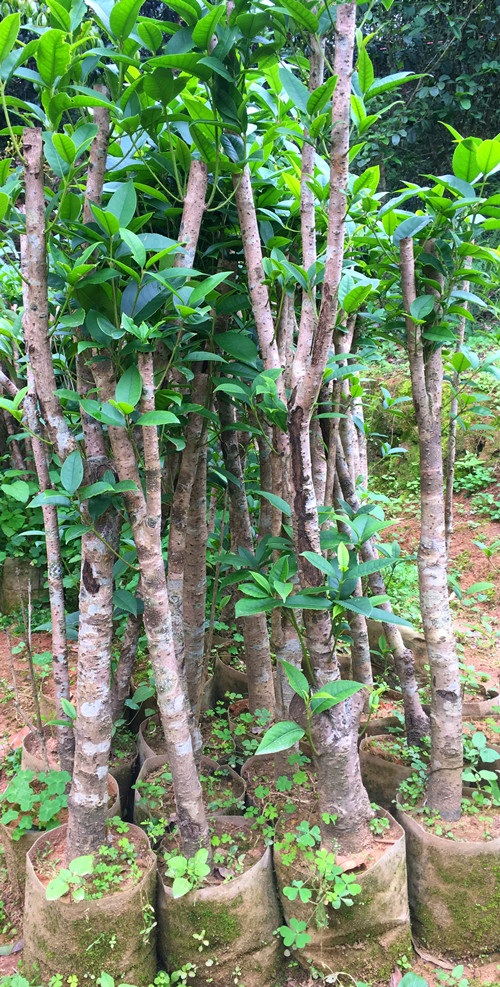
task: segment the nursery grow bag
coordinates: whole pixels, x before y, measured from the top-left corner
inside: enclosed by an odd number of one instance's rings
[[[23,899],[25,887],[26,865],[26,855],[34,844],[41,836],[45,836],[54,830],[44,831],[38,829],[28,830],[17,841],[12,838],[12,828],[0,822],[0,842],[4,848],[7,872],[10,884],[18,901]],[[109,806],[108,815],[109,819],[120,814],[120,801],[117,783],[114,778],[108,775],[108,802]]]
[[[172,971],[191,961],[197,965],[197,972],[193,980],[188,981],[195,987],[227,987],[234,982],[250,987],[264,987],[278,982],[280,966],[280,944],[274,933],[280,924],[280,914],[273,872],[270,847],[266,847],[261,857],[244,873],[222,884],[197,889],[180,898],[174,899],[170,888],[160,877],[158,881],[158,946],[160,955],[168,970]],[[221,816],[219,820],[228,834],[244,829],[251,829],[252,821],[241,817]],[[209,944],[199,953],[199,935],[204,930],[203,939]]]
[[[226,692],[239,694],[244,697],[248,695],[248,677],[246,673],[224,662],[217,656],[215,663],[213,679],[213,697],[214,701],[221,701],[227,704]]]
[[[124,814],[126,809],[131,789],[135,766],[137,759],[137,746],[134,742],[132,749],[122,757],[115,757],[109,766],[109,773],[115,780],[118,786],[120,801]]]
[[[401,726],[400,720],[395,715],[389,715],[385,717],[377,717],[370,719],[367,724],[362,721],[361,724],[362,735],[361,742],[364,737],[372,737],[374,736],[391,734],[393,730],[394,730]]]
[[[43,757],[41,753],[38,749],[39,735],[30,731],[23,739],[22,743],[21,770],[32,770],[36,772],[44,771],[45,767]],[[53,768],[57,769],[59,766],[57,747],[56,732],[54,727],[48,726],[44,726],[43,731],[44,737],[48,748],[47,752],[49,764],[49,768]]]
[[[342,905],[339,909],[327,908],[328,926],[317,928],[314,917],[315,903],[302,903],[298,897],[292,902],[283,893],[283,888],[292,885],[292,881],[302,875],[294,864],[285,865],[281,852],[275,843],[274,856],[277,879],[285,920],[290,926],[292,918],[305,923],[312,940],[293,954],[304,969],[312,965],[323,973],[330,974],[342,971],[351,975],[355,980],[387,982],[392,971],[404,955],[411,955],[411,936],[408,904],[404,832],[389,812],[381,812],[390,821],[390,830],[383,833],[382,844],[386,841],[388,832],[395,837],[395,842],[388,846],[384,853],[364,872],[356,874],[356,882],[363,890],[354,898],[352,907]]]
[[[244,803],[246,786],[242,778],[228,765],[221,766],[209,758],[202,756],[201,761],[201,774],[206,775],[214,774],[218,770],[222,770],[230,779],[235,799]],[[164,816],[161,808],[149,808],[146,800],[141,797],[140,790],[136,787],[134,797],[134,821],[135,825],[141,825],[151,819],[159,819]],[[164,755],[150,757],[144,762],[139,773],[136,784],[140,781],[146,781],[151,774],[159,768],[168,768],[168,758]],[[211,814],[216,816],[223,815],[232,815],[231,811],[226,807],[219,810],[211,810]],[[174,793],[172,785],[172,792],[173,812],[175,813]],[[235,805],[234,814],[241,810]]]
[[[166,757],[166,745],[163,733],[159,714],[156,714],[143,720],[140,725],[137,738],[138,760],[139,768],[142,768],[145,761],[149,758],[159,756]],[[153,724],[156,728],[157,732],[152,742],[154,746],[147,740],[148,732]]]
[[[147,837],[139,828],[131,826],[127,835],[143,851],[144,871],[140,880],[134,887],[106,895],[98,899],[75,902],[69,896],[53,901],[46,901],[46,885],[40,880],[35,871],[37,852],[45,849],[47,841],[54,847],[65,840],[67,827],[63,826],[42,835],[29,851],[26,862],[26,896],[25,901],[23,966],[26,977],[47,984],[52,975],[61,974],[65,980],[70,975],[76,975],[80,984],[90,976],[97,978],[104,970],[120,982],[146,987],[157,976],[155,930],[146,931],[152,924],[156,879],[156,857],[150,849]]]
[[[432,952],[459,962],[469,958],[497,952],[500,948],[500,837],[488,841],[474,842],[461,842],[437,836],[427,831],[409,814],[398,808],[396,814],[406,836],[409,899],[414,937]]]
[[[361,741],[359,752],[362,779],[371,801],[390,811],[393,807],[396,799],[396,794],[400,784],[411,776],[413,770],[410,766],[398,764],[387,759],[369,749],[370,742],[377,739],[377,736],[370,736]],[[379,739],[386,739],[387,734],[382,734]]]

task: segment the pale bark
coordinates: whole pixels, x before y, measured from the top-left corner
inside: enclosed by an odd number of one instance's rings
[[[142,625],[142,615],[134,615],[130,614],[127,619],[119,657],[111,689],[111,718],[113,723],[122,718],[125,702],[129,694],[133,667],[136,656]]]
[[[44,203],[43,180],[43,165],[41,155],[41,134],[36,131],[32,165],[36,172],[31,174],[29,186],[35,198],[36,213],[42,222],[33,242],[35,217],[30,210],[26,211],[27,234],[20,237],[21,270],[23,275],[23,300],[24,310],[22,321],[27,359],[27,382],[28,390],[23,403],[27,424],[31,434],[31,445],[40,491],[50,490],[52,485],[49,477],[48,450],[38,408],[42,407],[37,390],[35,370],[29,359],[30,343],[32,354],[39,344],[45,347],[45,357],[40,360],[42,379],[37,386],[44,387],[43,369],[50,368],[54,388],[55,384],[47,325],[38,323],[38,304],[42,305],[48,321],[48,292],[44,237],[45,219],[40,210]],[[63,572],[57,509],[57,505],[47,505],[42,508],[47,559],[47,572],[52,629],[52,664],[57,720],[69,722],[60,700],[70,698]],[[72,773],[75,743],[73,728],[69,726],[57,726],[58,755],[62,769]],[[62,419],[62,409],[58,404],[57,417]],[[40,236],[44,240],[42,245],[36,246]],[[26,161],[26,181],[29,166]],[[73,438],[68,436],[68,445]]]
[[[189,699],[196,722],[198,718],[198,701],[200,693],[203,668],[207,580],[206,569],[206,555],[208,535],[206,485],[207,460],[206,447],[204,441],[198,451],[198,460],[191,492],[186,532],[185,547],[183,615],[186,677]],[[201,737],[195,737],[195,743],[201,752]]]
[[[203,215],[206,207],[205,203],[208,180],[207,165],[202,160],[193,159],[191,162],[186,193],[179,231],[178,239],[183,245],[183,250],[176,254],[174,260],[174,267],[193,267]]]
[[[104,184],[109,140],[110,112],[107,107],[93,107],[93,123],[99,128],[91,145],[89,155],[89,164],[87,176],[85,198],[83,214],[83,223],[87,224],[95,221],[91,208],[91,203],[97,206],[101,206],[103,185]],[[96,92],[108,96],[108,91],[106,86],[98,84],[94,88]]]
[[[29,272],[28,287],[28,304],[23,320],[26,354],[32,366],[41,413],[49,438],[62,463],[77,446],[64,415],[58,397],[48,329],[48,299],[43,168],[42,131],[37,128],[24,128],[23,133],[23,151],[24,159],[26,232],[25,247],[25,268]]]
[[[453,529],[453,496],[456,449],[456,438],[458,407],[458,398],[457,391],[459,386],[460,374],[454,370],[452,385],[453,393],[449,413],[449,425],[445,473],[445,540],[447,556],[449,554],[450,542]],[[455,353],[460,353],[463,345],[464,339],[466,317],[462,316],[459,321],[458,328],[458,335]],[[469,281],[463,281],[462,290],[468,292],[470,285]],[[472,262],[471,257],[465,257],[464,267],[470,267]],[[469,304],[465,299],[461,304],[464,309],[468,310]]]
[[[337,313],[337,298],[344,253],[346,194],[348,175],[349,115],[356,7],[355,2],[337,6],[334,71],[338,79],[332,102],[333,123],[330,174],[330,195],[326,260],[320,312],[315,326],[308,317],[301,321],[297,349],[292,368],[291,393],[288,403],[288,425],[291,459],[291,502],[295,547],[302,587],[320,585],[319,572],[302,557],[305,550],[320,552],[318,512],[313,483],[309,434],[311,414],[322,383]],[[328,713],[315,718],[315,766],[321,781],[319,787],[320,813],[335,811],[339,820],[335,826],[322,820],[322,839],[328,846],[338,839],[346,850],[367,846],[371,838],[369,823],[372,814],[368,797],[361,780],[356,736],[362,702],[355,699],[341,704]],[[248,275],[251,302],[265,368],[281,367],[267,288],[263,282],[262,253],[249,172],[247,167],[242,176],[234,176],[237,204]],[[331,646],[331,622],[328,611],[304,611],[308,649],[317,686],[339,678],[338,662]],[[279,396],[287,403],[283,385],[278,378]]]
[[[425,348],[421,331],[410,315],[410,307],[416,296],[413,240],[404,238],[400,243],[400,255],[403,304],[405,313],[413,400],[419,435],[421,489],[421,532],[417,559],[422,620],[431,670],[431,756],[427,803],[430,809],[439,812],[443,819],[458,819],[461,811],[463,755],[462,728],[462,699],[455,639],[448,599],[446,546],[445,542],[441,414],[443,371],[441,347]]]
[[[52,668],[56,707],[56,718],[64,722],[68,719],[62,707],[61,699],[70,700],[70,687],[68,666],[63,575],[57,509],[56,505],[45,505],[42,509],[47,558],[47,572],[52,629]],[[42,430],[38,414],[36,392],[31,368],[28,364],[27,371],[28,392],[23,403],[27,424],[31,434],[31,440],[34,462],[41,491],[50,490],[51,486],[45,449],[45,444],[42,439]],[[75,742],[72,726],[58,726],[56,730],[58,743],[58,753],[61,769],[72,773]]]
[[[263,421],[262,426],[263,434],[257,437],[257,442],[259,458],[259,477],[260,489],[266,492],[273,493],[273,484],[272,453],[271,447],[273,434],[273,428]],[[273,509],[271,503],[265,498],[261,498],[260,505],[258,527],[258,537],[259,541],[271,534],[272,528],[272,519]]]
[[[405,647],[398,625],[382,622],[381,629],[393,654],[395,669],[398,676],[403,698],[407,739],[410,746],[421,746],[424,737],[429,734],[429,719],[423,710],[416,680],[414,655],[411,650]],[[360,503],[344,458],[342,446],[339,438],[336,461],[342,496],[354,511],[359,511]],[[368,575],[368,582],[372,596],[387,595],[383,574],[379,572]],[[362,562],[377,560],[378,554],[369,538],[361,547],[360,553]],[[393,612],[391,602],[379,603],[379,607],[389,613]]]
[[[170,513],[167,571],[167,586],[176,654],[180,670],[185,668],[184,619],[183,613],[184,591],[184,575],[186,556],[186,538],[191,494],[196,474],[203,428],[205,419],[199,414],[191,413],[185,433],[186,444],[182,452],[181,464],[176,485]],[[204,406],[207,398],[208,378],[206,374],[200,373],[195,376],[192,398],[193,403]]]
[[[157,431],[155,426],[142,426],[146,472],[146,498],[142,491],[135,451],[126,430],[109,426],[109,434],[119,480],[134,480],[138,490],[125,493],[124,498],[136,546],[141,579],[141,589],[144,605],[144,624],[155,681],[159,709],[163,727],[172,777],[183,850],[187,856],[192,856],[201,845],[210,850],[210,839],[190,733],[188,709],[175,652],[161,540],[161,475]],[[152,353],[140,355],[140,370],[143,382],[142,413],[154,409],[154,387]],[[114,394],[115,383],[111,366],[103,361],[93,363],[93,373],[104,401]]]
[[[253,553],[254,547],[243,473],[238,447],[237,433],[229,427],[235,424],[234,410],[221,395],[218,399],[218,409],[221,425],[221,442],[226,470],[236,478],[236,482],[229,479],[231,530],[237,549],[238,545]],[[275,701],[269,640],[266,617],[264,613],[242,618],[246,667],[248,676],[250,713],[255,713],[256,709],[273,710]]]
[[[108,795],[108,774],[112,729],[110,693],[113,597],[113,568],[118,548],[121,519],[114,509],[110,509],[93,523],[95,530],[89,528],[82,538],[81,580],[79,598],[79,621],[74,764],[72,785],[68,801],[68,824],[66,850],[67,859],[71,860],[80,855],[93,853],[106,843],[106,822]],[[90,478],[90,482],[98,479],[102,471],[98,466],[95,476]]]

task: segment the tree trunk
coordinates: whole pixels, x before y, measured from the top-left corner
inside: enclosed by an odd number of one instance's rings
[[[429,720],[422,708],[415,672],[414,654],[404,644],[401,633],[396,625],[383,622],[381,628],[393,655],[395,667],[399,680],[404,703],[405,723],[408,743],[412,746],[421,746],[423,739],[429,732]],[[340,439],[338,439],[336,463],[343,497],[354,511],[359,511],[360,504],[344,458]],[[370,574],[368,578],[371,593],[376,596],[387,594],[383,575],[379,572]],[[367,539],[361,547],[360,555],[363,562],[375,560],[378,556],[371,540]],[[379,606],[389,613],[393,612],[391,602],[387,601]]]
[[[427,805],[447,820],[459,819],[461,809],[463,756],[462,723],[462,702],[458,661],[448,598],[447,573],[447,558],[444,529],[444,508],[441,411],[443,372],[441,349],[437,347],[425,353],[420,328],[411,317],[410,310],[416,294],[413,240],[404,238],[400,243],[401,273],[413,399],[419,435],[421,494],[421,533],[417,558],[421,612],[431,671],[431,758]]]
[[[110,694],[113,597],[113,568],[118,548],[121,520],[119,515],[111,508],[93,523],[95,530],[89,528],[82,538],[81,579],[79,601],[79,620],[74,767],[71,791],[68,800],[68,824],[66,854],[68,862],[80,855],[93,853],[106,843],[106,813],[108,797],[108,772],[112,730]],[[101,470],[89,480],[94,483],[102,476]]]
[[[112,723],[116,723],[123,715],[125,701],[129,695],[131,678],[141,632],[143,624],[142,615],[135,616],[130,614],[127,619],[119,657],[113,681],[111,692],[111,715]]]
[[[186,532],[184,578],[184,599],[183,603],[185,658],[186,675],[189,699],[195,720],[199,717],[198,705],[203,668],[207,580],[206,571],[206,555],[208,535],[207,518],[206,473],[207,456],[204,442],[198,452],[198,459],[190,501]],[[201,753],[201,737],[197,744]]]
[[[37,128],[24,128],[23,133],[23,151],[24,159],[26,232],[25,247],[25,269],[28,273],[28,307],[23,320],[26,354],[32,366],[39,404],[49,438],[62,463],[76,448],[76,443],[63,414],[59,398],[56,393],[57,386],[54,372],[48,328],[48,300],[45,219],[45,207],[42,138],[42,131]]]
[[[449,414],[449,425],[445,475],[445,539],[447,556],[449,556],[450,541],[453,528],[453,494],[456,451],[456,437],[458,406],[457,390],[459,385],[460,374],[455,370],[452,383],[453,393]],[[460,354],[464,340],[466,316],[461,316],[459,321],[457,343],[455,353]],[[468,292],[470,287],[469,281],[463,281],[462,290]],[[472,262],[471,257],[465,257],[464,267],[470,267]],[[463,309],[468,310],[469,304],[465,299],[462,304]]]
[[[238,447],[237,432],[229,427],[235,424],[234,410],[221,395],[218,399],[218,410],[221,423],[221,442],[225,468],[237,481],[229,480],[230,510],[232,517],[231,530],[237,545],[253,553],[254,548],[243,472]],[[269,640],[266,617],[263,613],[254,616],[242,618],[245,659],[248,677],[250,713],[254,713],[258,709],[274,710],[275,701]]]
[[[142,426],[146,475],[146,498],[142,491],[134,447],[125,429],[110,426],[108,430],[119,480],[133,480],[138,489],[123,494],[137,551],[144,608],[144,623],[172,777],[183,850],[186,856],[191,857],[201,845],[211,850],[209,830],[192,746],[187,699],[183,691],[180,670],[176,659],[161,540],[161,469],[156,426]],[[140,370],[143,382],[142,414],[154,409],[154,387],[152,353],[140,354]],[[102,360],[93,364],[93,373],[104,401],[113,396],[115,384],[111,365]]]

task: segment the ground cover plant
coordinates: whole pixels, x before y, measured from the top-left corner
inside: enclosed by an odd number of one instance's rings
[[[432,65],[400,65],[399,39],[419,49],[423,31],[445,29],[476,51],[475,30],[489,37],[499,20],[485,3],[461,16],[449,4],[424,5],[411,22],[392,0],[334,3],[173,0],[169,5],[138,0],[3,4],[0,24],[0,681],[5,684],[1,715],[0,836],[4,849],[5,894],[0,898],[0,961],[10,963],[8,987],[193,983],[195,987],[293,987],[314,982],[423,987],[500,981],[488,958],[500,951],[497,882],[500,853],[499,727],[498,330],[500,142],[492,122],[465,112],[472,107],[466,91],[450,96],[454,73],[431,84]],[[432,124],[444,151],[382,162],[382,149],[399,148],[411,131],[421,154],[423,132],[413,102],[424,108],[442,92],[444,124]],[[463,76],[471,92],[489,93],[489,74],[497,70],[488,42],[482,70]]]

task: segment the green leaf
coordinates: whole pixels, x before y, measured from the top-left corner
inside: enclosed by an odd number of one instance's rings
[[[222,19],[225,14],[225,5],[220,3],[212,7],[205,1],[205,5],[207,9],[208,13],[197,22],[193,28],[192,37],[195,44],[199,47],[204,49],[208,49],[209,43],[213,35],[218,24]]]
[[[307,111],[310,116],[321,111],[331,97],[335,88],[337,80],[337,76],[331,76],[328,80],[312,92],[309,96],[307,104]]]
[[[137,366],[130,366],[124,373],[116,385],[115,394],[115,399],[118,403],[126,405],[131,409],[125,413],[130,413],[137,404],[140,399],[142,391],[142,379]]]
[[[319,29],[319,20],[315,13],[308,7],[299,0],[282,0],[281,5],[291,14],[298,25],[302,27],[310,33],[316,33]]]
[[[310,701],[311,711],[314,713],[321,713],[345,700],[365,688],[364,684],[345,680],[338,680],[325,685],[312,696]]]
[[[288,517],[292,516],[290,507],[286,501],[280,497],[271,493],[259,490],[255,491],[253,495],[263,497],[275,507]]]
[[[423,77],[421,75],[412,73],[408,71],[401,72],[395,73],[374,81],[374,82],[366,94],[366,98],[370,99],[374,97],[398,87],[405,82]]]
[[[133,182],[130,181],[121,185],[111,197],[106,208],[106,212],[112,214],[116,219],[120,227],[127,227],[134,216],[137,202],[137,198]],[[123,3],[126,0],[119,0]]]
[[[185,895],[190,891],[192,886],[189,880],[183,877],[176,877],[173,882],[172,888],[172,892],[173,898],[177,898],[181,897]]]
[[[212,275],[205,279],[194,287],[189,298],[189,305],[193,308],[221,283],[229,277],[231,272],[220,272],[220,273]]]
[[[55,25],[50,25],[61,29],[64,31],[69,33],[71,30],[71,18],[68,12],[63,5],[57,2],[57,0],[47,0],[47,6],[49,7],[51,18],[50,17],[51,22],[56,21]]]
[[[214,340],[217,345],[223,350],[238,360],[247,362],[254,366],[258,358],[258,348],[250,337],[241,332],[231,331],[224,333],[215,335]]]
[[[122,589],[116,589],[113,594],[113,604],[118,607],[135,616],[137,616],[137,599],[130,591]]]
[[[332,577],[338,574],[332,564],[321,555],[310,551],[306,551],[301,553],[313,566],[324,573],[327,577]]]
[[[417,321],[422,320],[434,310],[434,296],[425,294],[427,295],[418,296],[411,304],[410,309],[411,316]]]
[[[110,27],[112,32],[119,42],[123,42],[129,37],[134,28],[143,0],[119,0],[113,4],[109,18]]]
[[[143,42],[150,50],[154,55],[159,48],[162,42],[162,32],[160,28],[153,23],[143,22],[138,25],[137,32]]]
[[[0,64],[7,57],[13,48],[18,36],[20,25],[20,14],[16,12],[8,15],[1,20],[0,25]]]
[[[235,609],[236,617],[246,617],[270,611],[281,605],[279,601],[272,597],[263,597],[259,599],[240,598],[236,603]]]
[[[262,755],[275,753],[288,749],[301,740],[305,733],[304,729],[298,726],[295,722],[289,721],[280,721],[272,726],[264,735],[255,753],[257,755]]]
[[[52,29],[42,34],[39,40],[36,55],[37,68],[44,83],[48,86],[52,86],[58,76],[63,75],[69,63],[70,57],[70,46],[64,41],[65,36],[63,31]]]
[[[428,987],[428,982],[422,977],[414,973],[410,972],[411,973],[406,973],[400,982],[399,987]]]
[[[481,171],[485,176],[491,173],[500,163],[500,140],[484,140],[479,146],[476,151],[476,162]]]
[[[413,238],[432,221],[430,216],[411,216],[398,225],[394,231],[393,236],[393,243],[397,246],[402,238]]]
[[[300,669],[283,659],[279,659],[281,664],[285,670],[289,684],[295,693],[304,698],[309,695],[309,684],[307,679]]]
[[[386,611],[377,607],[372,606],[371,611],[369,615],[371,619],[381,622],[402,626],[411,627],[411,623],[405,619],[397,615],[390,611]]]
[[[59,156],[70,166],[76,158],[76,147],[70,136],[64,133],[54,133],[52,136],[52,142]]]
[[[282,66],[279,70],[279,77],[287,95],[298,108],[306,114],[308,110],[308,103],[310,95],[305,85],[286,67]]]
[[[146,261],[146,250],[142,242],[138,236],[130,230],[120,227],[119,232],[121,238],[131,250],[133,258],[140,268],[144,268]]]
[[[75,721],[76,719],[76,710],[74,706],[70,701],[63,697],[61,699],[61,705],[64,712],[68,716],[70,720]]]
[[[349,553],[347,548],[344,542],[340,542],[337,551],[337,556],[340,570],[343,572],[347,571],[349,567]]]
[[[370,88],[374,81],[374,71],[372,62],[367,53],[364,45],[359,52],[358,61],[358,74],[359,84],[364,95]]]
[[[469,182],[473,182],[479,175],[481,171],[476,159],[476,151],[481,142],[477,139],[473,138],[467,138],[459,143],[454,152],[452,162],[453,172],[457,177]]]
[[[343,301],[342,307],[347,314],[350,314],[358,310],[363,303],[367,296],[372,292],[372,285],[363,285],[359,284],[347,293]]]
[[[84,876],[93,873],[94,867],[94,859],[93,855],[83,855],[73,859],[69,864],[69,869],[73,875]]]
[[[146,426],[155,426],[171,424],[179,424],[179,420],[176,415],[167,411],[151,411],[141,415],[137,421],[137,425]]]
[[[57,876],[48,883],[46,889],[46,900],[49,901],[57,900],[66,894],[69,890],[69,885],[61,876]]]
[[[22,503],[27,503],[30,496],[30,489],[28,483],[19,479],[10,483],[2,484],[1,488],[6,495]]]
[[[61,483],[65,490],[71,495],[77,491],[82,482],[84,474],[84,469],[82,459],[79,450],[75,450],[65,460],[61,469]]]

